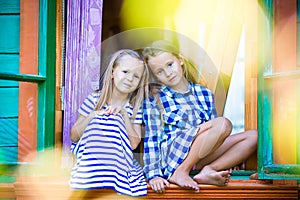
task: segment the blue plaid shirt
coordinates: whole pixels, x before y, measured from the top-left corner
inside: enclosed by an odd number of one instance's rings
[[[145,123],[144,154],[144,171],[147,179],[149,180],[158,176],[169,179],[172,174],[178,166],[185,158],[189,151],[189,149],[200,124],[217,117],[217,115],[214,103],[214,96],[210,90],[198,84],[191,83],[190,81],[188,89],[185,93],[180,93],[175,91],[168,87],[164,86],[160,89],[160,94],[161,105],[158,105],[152,96],[148,101],[144,101],[144,110],[143,119]]]

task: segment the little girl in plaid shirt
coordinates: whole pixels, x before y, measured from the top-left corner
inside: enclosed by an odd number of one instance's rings
[[[208,184],[222,186],[228,183],[230,175],[229,169],[239,164],[250,156],[257,148],[257,130],[249,130],[238,134],[230,135],[232,128],[231,122],[226,117],[218,117],[216,111],[213,94],[210,90],[199,83],[199,71],[192,65],[178,52],[178,48],[176,48],[165,41],[157,41],[150,47],[144,48],[143,52],[143,56],[151,71],[153,76],[152,89],[152,94],[144,103],[144,117],[145,128],[144,151],[144,172],[149,183],[153,190],[159,193],[164,193],[170,182],[178,185],[184,188],[192,189],[199,193],[199,188],[198,184]],[[192,178],[188,175],[191,169],[196,169],[201,171]]]

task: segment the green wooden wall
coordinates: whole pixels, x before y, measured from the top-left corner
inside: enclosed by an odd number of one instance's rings
[[[17,162],[18,158],[18,100],[19,89],[17,81],[12,81],[0,80],[0,163],[12,163]],[[0,68],[0,72],[19,73],[19,49],[20,43],[19,39],[20,27],[20,0],[0,0]]]

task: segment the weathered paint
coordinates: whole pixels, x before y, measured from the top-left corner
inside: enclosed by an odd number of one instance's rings
[[[296,122],[299,115],[299,105],[296,101],[300,93],[295,80],[299,79],[299,71],[295,70],[296,64],[296,49],[295,45],[297,40],[296,33],[296,16],[293,9],[297,9],[296,1],[291,1],[288,6],[284,1],[274,1],[266,0],[264,1],[259,1],[263,11],[259,19],[260,26],[259,39],[259,77],[258,82],[259,90],[258,107],[259,113],[258,117],[259,133],[258,156],[258,166],[259,178],[266,179],[293,180],[300,180],[300,165],[296,163],[299,156],[299,123]],[[288,24],[283,21],[292,18],[291,28],[283,30]],[[283,48],[289,46],[287,54],[282,54]],[[284,17],[288,14],[289,18]],[[273,13],[277,10],[278,13]]]
[[[18,141],[19,145],[18,157],[18,161],[23,162],[30,162],[35,161],[36,157],[37,136],[37,102],[38,96],[37,92],[38,85],[33,83],[20,82],[19,98],[22,99],[19,103],[19,122],[18,127],[19,137]],[[38,36],[39,4],[39,0],[21,0],[20,3],[20,67],[20,73],[27,74],[38,75]]]

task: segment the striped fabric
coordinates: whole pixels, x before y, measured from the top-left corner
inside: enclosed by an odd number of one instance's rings
[[[72,189],[81,189],[79,190],[91,189],[110,188],[115,190],[116,192],[132,196],[145,196],[147,191],[147,187],[142,169],[138,162],[134,159],[129,138],[127,134],[123,118],[120,114],[113,115],[107,114],[99,114],[90,121],[83,135],[78,142],[72,144],[71,150],[76,156],[76,163],[72,170],[71,175],[70,184]],[[87,97],[79,109],[79,113],[84,116],[87,116],[94,108],[100,96],[100,93],[93,93]],[[138,124],[142,123],[141,112],[138,112],[137,116],[134,122]],[[127,103],[126,108],[131,117],[133,108]]]
[[[150,98],[150,101],[144,101],[144,108],[145,133],[144,146],[144,171],[147,179],[149,180],[158,176],[169,179],[172,174],[178,166],[184,160],[188,153],[191,145],[198,130],[197,126],[213,118],[217,117],[213,95],[210,90],[200,85],[190,82],[188,90],[184,93],[179,93],[165,86],[162,87],[159,95],[163,107],[163,111],[155,102],[154,98]]]

